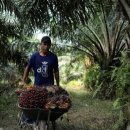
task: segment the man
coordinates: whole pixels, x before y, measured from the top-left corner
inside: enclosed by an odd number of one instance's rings
[[[58,60],[57,56],[53,53],[49,51],[49,50],[51,46],[51,41],[50,37],[46,36],[44,36],[41,40],[40,46],[40,50],[39,51],[34,53],[31,57],[28,64],[25,69],[21,84],[25,84],[29,74],[31,68],[33,69],[34,73],[34,85],[37,86],[43,86],[54,85],[54,78],[56,82],[57,87],[58,85],[59,87],[59,73],[58,64]]]
[[[24,71],[23,77],[21,83],[20,81],[20,85],[22,85],[26,84],[30,70],[33,69],[34,73],[34,84],[36,87],[54,85],[54,78],[56,82],[57,87],[58,85],[59,87],[59,73],[58,64],[58,60],[57,56],[53,53],[49,51],[49,50],[51,46],[51,41],[50,37],[46,36],[44,36],[41,40],[40,46],[40,50],[39,51],[34,53],[31,57]],[[33,124],[35,121],[30,119],[23,114],[22,117],[22,123],[20,124],[29,123]]]

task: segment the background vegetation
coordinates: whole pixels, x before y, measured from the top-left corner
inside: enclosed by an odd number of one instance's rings
[[[80,123],[78,119],[77,121],[79,125],[74,127],[72,121],[70,125],[76,130],[80,125],[80,129],[92,129],[96,130],[96,127],[89,126],[85,125],[88,120],[82,116],[88,111],[84,105],[91,100],[93,101],[87,106],[92,106],[91,110],[95,113],[101,111],[97,107],[101,108],[102,100],[106,107],[113,104],[112,109],[118,113],[117,115],[111,113],[114,117],[112,127],[103,127],[104,130],[108,129],[125,130],[129,128],[130,111],[129,104],[130,99],[129,95],[130,90],[129,77],[129,62],[130,34],[129,30],[130,16],[130,4],[129,0],[87,0],[49,0],[51,1],[43,0],[31,0],[1,0],[0,3],[0,59],[0,113],[1,115],[6,107],[16,102],[16,98],[13,92],[18,85],[18,83],[23,73],[24,68],[26,65],[31,54],[38,49],[39,40],[35,39],[34,35],[39,29],[41,33],[45,33],[51,37],[53,41],[53,45],[51,51],[55,52],[59,57],[61,81],[61,85],[69,91],[75,106],[70,110],[74,113],[74,109],[77,105],[81,106],[76,110],[78,111],[84,107],[84,111],[80,116],[85,120]],[[85,95],[79,91],[79,89],[86,91]],[[76,96],[73,92],[77,91]],[[90,124],[94,122],[94,118]],[[95,106],[96,102],[99,105]],[[98,126],[98,127],[101,130],[101,126]],[[91,96],[87,97],[90,93]],[[81,100],[83,104],[80,104]],[[107,120],[105,123],[110,121]],[[103,109],[105,112],[105,107]],[[94,111],[93,108],[96,108]],[[11,114],[16,116],[15,114]]]

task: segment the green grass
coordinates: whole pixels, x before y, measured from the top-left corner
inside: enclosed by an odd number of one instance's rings
[[[94,99],[92,98],[92,94],[87,92],[88,91],[82,88],[82,87],[78,89],[73,87],[73,89],[68,88],[72,102],[72,107],[68,113],[68,117],[70,121],[69,124],[71,127],[75,127],[72,129],[76,130],[80,130],[78,129],[85,130],[112,130],[115,123],[118,117],[118,113],[114,111],[113,110],[113,102],[109,101],[102,101],[98,99]],[[76,125],[73,125],[74,124]]]

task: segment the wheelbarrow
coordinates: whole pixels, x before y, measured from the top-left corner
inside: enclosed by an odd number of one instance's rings
[[[52,125],[52,129],[55,130],[55,121],[59,118],[65,113],[69,111],[68,110],[62,109],[57,109],[59,108],[53,109],[48,109],[32,108],[26,108],[20,107],[18,104],[18,108],[19,108],[21,112],[20,111],[19,121],[19,125],[21,125],[21,122],[23,114],[27,117],[32,120],[35,120],[35,125],[31,128],[34,130],[38,130],[40,129],[45,130],[49,130],[49,125],[51,121]],[[39,122],[44,122],[44,128],[41,128],[41,125],[39,129],[37,126],[39,125]],[[29,125],[28,123],[25,125]]]

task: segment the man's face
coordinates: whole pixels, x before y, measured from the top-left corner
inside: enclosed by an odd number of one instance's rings
[[[48,52],[50,48],[51,45],[49,43],[45,43],[43,41],[40,45],[40,50],[44,52]]]

